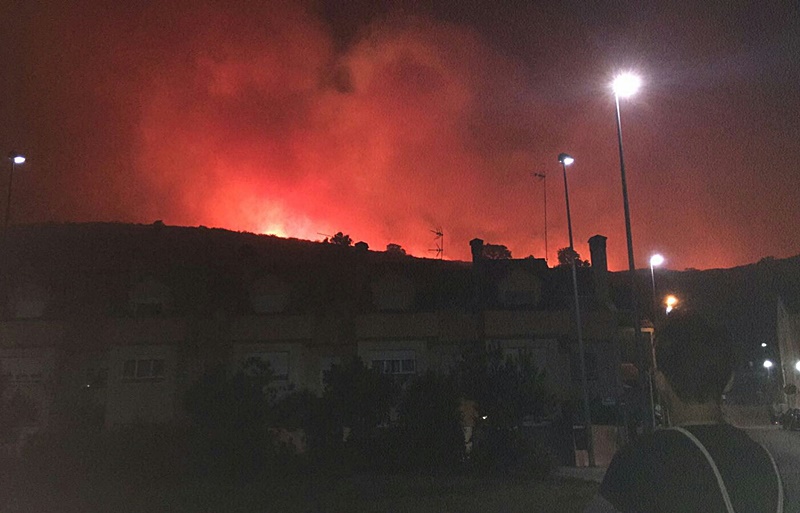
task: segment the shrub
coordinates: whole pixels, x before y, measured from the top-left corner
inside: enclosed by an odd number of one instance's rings
[[[529,434],[519,429],[490,428],[478,430],[475,435],[476,441],[471,455],[470,466],[473,470],[483,473],[511,478],[526,479],[543,479],[551,473],[556,464],[555,458],[546,445]]]
[[[459,397],[451,381],[444,377],[429,372],[412,383],[405,392],[399,410],[399,420],[403,451],[399,454],[401,467],[416,470],[432,470],[456,467],[464,456],[464,437],[461,425],[461,415],[459,409]]]

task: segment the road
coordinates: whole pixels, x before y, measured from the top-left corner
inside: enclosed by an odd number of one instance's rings
[[[772,427],[773,428],[748,428],[747,431],[750,436],[767,447],[775,459],[783,479],[785,491],[785,513],[800,513],[800,431],[787,431]]]

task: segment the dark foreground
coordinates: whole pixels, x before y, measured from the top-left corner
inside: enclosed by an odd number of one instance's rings
[[[8,513],[91,512],[119,512],[168,511],[176,513],[215,512],[283,512],[287,513],[346,512],[413,512],[417,513],[476,512],[486,513],[543,512],[579,512],[597,490],[597,484],[575,480],[554,478],[541,481],[512,481],[472,476],[427,477],[407,475],[392,476],[302,477],[255,480],[247,484],[223,484],[211,482],[143,483],[128,482],[91,487],[65,488],[69,483],[22,483],[13,493],[13,497],[3,510]]]

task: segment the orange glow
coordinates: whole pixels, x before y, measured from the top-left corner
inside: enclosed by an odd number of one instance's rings
[[[0,45],[13,65],[0,85],[6,99],[0,136],[31,159],[14,176],[12,219],[22,222],[112,221],[215,227],[315,240],[340,231],[379,250],[394,242],[416,257],[434,257],[434,228],[444,230],[444,259],[470,260],[469,239],[508,246],[515,258],[545,257],[545,216],[550,260],[568,241],[558,153],[565,150],[576,159],[569,170],[572,223],[577,252],[589,258],[588,238],[598,233],[608,237],[608,266],[614,271],[628,268],[614,114],[614,98],[606,82],[613,67],[638,69],[648,84],[624,103],[625,154],[636,264],[645,269],[652,247],[665,252],[670,269],[726,267],[754,262],[765,256],[786,257],[800,252],[796,167],[800,154],[790,113],[800,110],[793,72],[778,64],[796,62],[777,45],[770,59],[738,63],[760,79],[748,82],[722,65],[697,65],[726,52],[748,60],[741,47],[763,48],[763,40],[746,41],[726,8],[695,17],[698,23],[676,25],[669,8],[634,23],[611,23],[598,14],[576,26],[567,5],[544,9],[508,9],[504,19],[483,16],[467,1],[455,17],[448,7],[428,9],[416,1],[394,10],[395,2],[148,2],[136,4],[86,2],[22,2],[13,30],[0,31]],[[653,36],[636,63],[579,41],[628,41],[630,27]],[[777,7],[760,13],[775,22],[793,19]],[[768,25],[776,41],[785,33]],[[552,37],[578,30],[575,38]],[[547,215],[544,211],[543,187],[547,187]]]

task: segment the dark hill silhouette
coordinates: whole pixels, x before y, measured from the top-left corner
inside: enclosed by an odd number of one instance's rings
[[[742,367],[748,367],[751,361],[757,369],[766,357],[778,359],[776,323],[778,297],[782,297],[792,312],[800,310],[800,255],[784,259],[765,258],[756,263],[728,269],[694,270],[677,271],[661,269],[656,271],[656,282],[659,300],[672,293],[680,299],[682,307],[695,309],[728,327]],[[639,295],[643,311],[656,318],[653,305],[650,270],[638,270]],[[628,303],[629,275],[625,272],[614,272],[611,277],[612,289],[617,304],[623,306]],[[765,349],[760,346],[762,342],[769,346]]]

